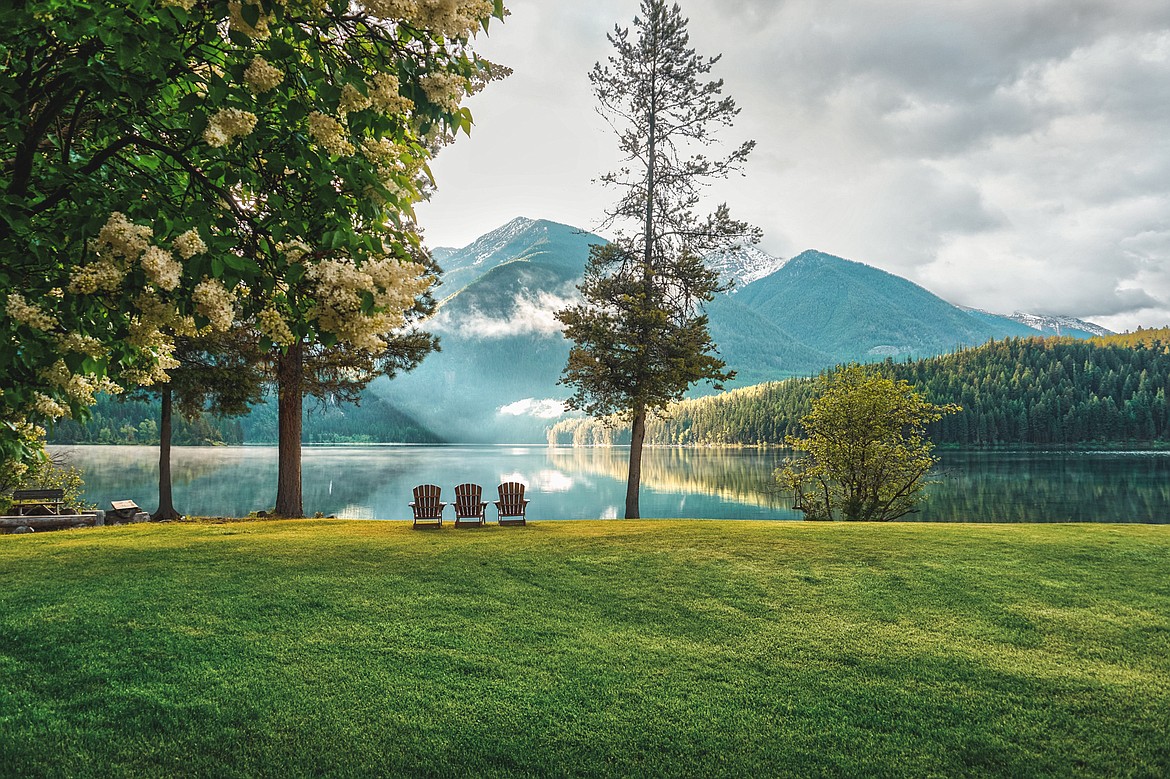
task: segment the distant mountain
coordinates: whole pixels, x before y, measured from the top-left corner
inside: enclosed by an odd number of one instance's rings
[[[587,258],[589,245],[606,242],[602,238],[576,228],[544,220],[536,220],[520,217],[482,236],[467,246],[458,249],[443,247],[432,249],[432,256],[443,268],[443,283],[440,289],[440,299],[448,298],[493,269],[508,262],[533,260],[540,256],[547,264],[566,266],[579,277]]]
[[[372,384],[369,393],[438,437],[449,441],[530,443],[544,440],[545,428],[562,416],[569,389],[557,384],[569,350],[554,313],[579,298],[575,286],[583,273],[591,245],[605,242],[600,237],[563,224],[520,217],[461,248],[436,249],[433,254],[446,270],[440,305],[427,327],[441,337],[441,349],[410,374]],[[961,309],[904,279],[872,267],[811,250],[785,261],[749,247],[708,258],[724,277],[740,285],[734,293],[719,296],[706,307],[711,331],[722,358],[738,375],[729,386],[743,386],[776,379],[811,375],[838,362],[941,354],[996,338],[1039,334],[1027,324],[997,315]],[[695,387],[694,395],[710,393],[710,386]]]
[[[705,258],[708,265],[719,273],[722,279],[733,284],[732,294],[746,286],[779,270],[787,260],[776,257],[754,246],[746,246],[736,249],[710,253]]]
[[[543,429],[563,412],[561,402],[570,393],[556,385],[570,349],[553,315],[576,299],[575,283],[583,273],[591,245],[604,243],[604,239],[569,226],[542,220],[517,219],[461,249],[440,252],[446,267],[445,285],[449,291],[427,326],[441,338],[441,351],[428,357],[417,370],[389,381],[379,380],[368,391],[423,423],[446,440],[477,442],[526,442],[543,440]]]
[[[718,295],[706,308],[713,340],[717,345],[719,355],[737,374],[727,387],[744,386],[783,377],[811,375],[836,362],[833,356],[803,343],[776,323],[739,301],[737,294]],[[706,394],[710,390],[700,384],[694,394]]]
[[[1027,326],[997,316],[971,313],[944,300],[908,280],[877,268],[810,249],[792,258],[773,273],[746,286],[735,298],[808,346],[833,356],[835,362],[873,360],[888,357],[924,357],[980,344],[992,338],[1029,334]]]
[[[1072,317],[1062,316],[1049,316],[1021,313],[1017,312],[1006,317],[1012,320],[1019,322],[1046,335],[1061,335],[1079,338],[1097,337],[1112,335],[1113,332],[1101,326]]]

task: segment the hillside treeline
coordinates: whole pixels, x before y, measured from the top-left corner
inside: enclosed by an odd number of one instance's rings
[[[99,394],[95,406],[90,409],[90,418],[83,423],[70,419],[59,420],[49,432],[48,439],[50,443],[67,444],[129,444],[158,445],[159,438],[160,403],[158,399],[123,399]],[[172,443],[180,445],[238,444],[244,441],[243,427],[239,419],[217,418],[206,414],[192,421],[175,413],[172,428]]]
[[[1170,443],[1170,411],[1166,402],[1170,387],[1170,334],[1169,330],[1081,341],[1070,339],[1009,339],[939,357],[901,363],[889,361],[872,366],[875,371],[909,382],[934,403],[958,403],[964,411],[944,418],[929,429],[934,442],[942,444],[977,445],[1015,444],[1060,445],[1091,443]],[[799,419],[807,412],[818,385],[813,379],[796,379],[745,388],[714,396],[685,401],[673,408],[670,417],[649,422],[646,442],[655,445],[753,445],[782,443],[787,435],[800,435]],[[621,443],[623,436],[592,420],[567,420],[550,430],[550,442],[564,444]]]
[[[303,442],[322,444],[394,442],[431,443],[440,441],[432,432],[379,398],[367,397],[360,406],[307,403],[302,425]],[[61,420],[49,433],[48,442],[62,444],[133,444],[158,445],[159,439],[160,401],[156,398],[148,400],[124,399],[100,394],[87,422]],[[238,418],[221,418],[205,414],[191,421],[176,413],[173,424],[173,444],[180,445],[240,444],[275,444],[277,440],[277,411],[275,402],[257,404],[246,416]]]

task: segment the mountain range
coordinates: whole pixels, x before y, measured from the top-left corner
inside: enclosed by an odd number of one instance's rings
[[[445,271],[438,309],[426,326],[441,338],[441,352],[431,355],[413,373],[373,383],[367,392],[446,441],[535,443],[544,439],[544,429],[561,416],[569,389],[557,383],[570,346],[561,335],[555,312],[578,299],[575,285],[582,275],[591,246],[605,241],[592,233],[550,221],[518,218],[462,248],[437,248],[432,253]],[[811,250],[787,259],[776,258],[754,247],[709,256],[708,260],[733,287],[707,306],[711,331],[723,359],[737,372],[734,386],[815,373],[836,363],[929,356],[1012,336],[1064,335],[1082,338],[1109,332],[1072,317],[1047,318],[1024,314],[1004,316],[953,305],[908,280],[867,265]]]

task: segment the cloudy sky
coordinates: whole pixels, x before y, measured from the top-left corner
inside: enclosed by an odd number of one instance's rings
[[[758,143],[743,175],[712,189],[712,206],[725,199],[734,213],[764,229],[763,249],[782,257],[811,247],[906,276],[952,302],[1005,313],[1016,311],[1079,316],[1115,329],[1170,325],[1170,1],[1153,0],[680,0],[695,48],[704,55],[724,54],[714,73],[743,110],[736,125],[724,134],[728,147],[750,137]],[[469,102],[477,120],[474,132],[443,152],[433,166],[440,191],[418,212],[431,246],[461,246],[518,215],[594,228],[615,194],[592,181],[616,163],[615,139],[596,111],[586,72],[611,52],[605,34],[617,23],[630,26],[638,0],[510,0],[511,17],[477,42],[478,51],[516,72]]]

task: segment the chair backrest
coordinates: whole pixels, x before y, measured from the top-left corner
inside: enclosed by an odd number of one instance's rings
[[[440,501],[441,489],[439,486],[431,484],[417,485],[413,490],[414,502],[420,506],[427,505],[437,505]]]
[[[466,483],[455,486],[455,491],[456,499],[466,498],[478,501],[482,500],[482,489],[480,485],[470,483]]]
[[[455,486],[455,503],[457,512],[465,515],[470,514],[478,514],[482,506],[482,486],[470,483],[466,483]]]
[[[499,502],[507,507],[519,507],[523,505],[525,485],[518,482],[507,482],[498,485]]]

